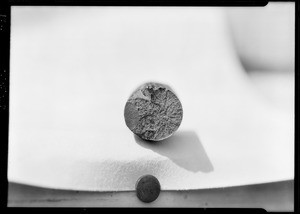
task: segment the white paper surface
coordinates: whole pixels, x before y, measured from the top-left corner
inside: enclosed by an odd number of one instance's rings
[[[113,191],[134,190],[136,179],[145,174],[151,174],[157,177],[163,190],[200,189],[232,186],[294,179],[294,121],[292,112],[285,112],[273,106],[263,98],[248,80],[239,63],[233,49],[222,9],[189,7],[180,8],[136,7],[12,7],[10,74],[10,110],[8,180],[11,181],[51,188],[98,191]],[[145,143],[134,136],[125,124],[123,112],[127,98],[135,88],[146,81],[156,81],[168,84],[175,90],[183,105],[183,120],[179,129],[171,138],[156,144]]]

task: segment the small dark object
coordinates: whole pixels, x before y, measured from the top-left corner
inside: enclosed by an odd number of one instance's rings
[[[159,141],[165,139],[169,137],[177,130],[181,123],[183,116],[183,111],[181,103],[173,91],[169,86],[163,84],[150,82],[142,85],[132,93],[127,102],[125,106],[124,113],[125,120],[126,124],[131,131],[143,139],[153,141]]]
[[[148,203],[152,202],[157,199],[160,193],[160,184],[157,178],[151,175],[144,175],[137,180],[136,187],[136,193],[138,198],[142,201]]]

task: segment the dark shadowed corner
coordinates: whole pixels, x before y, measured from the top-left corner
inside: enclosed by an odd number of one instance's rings
[[[198,172],[200,171],[206,173],[212,172],[214,169],[212,164],[206,152],[197,135],[194,131],[179,131],[170,137],[164,140],[156,142],[150,141],[146,141],[135,135],[134,136],[136,143],[145,148],[150,149],[155,152],[168,158],[176,164],[181,167],[187,170],[194,172]]]

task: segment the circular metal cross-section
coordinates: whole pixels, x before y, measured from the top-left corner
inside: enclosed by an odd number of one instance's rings
[[[127,101],[125,106],[124,113],[125,120],[126,124],[131,131],[143,139],[153,141],[159,141],[165,139],[169,137],[177,130],[181,123],[183,116],[183,111],[181,103],[178,98],[169,86],[163,84],[150,82],[142,85],[134,91]]]
[[[157,199],[160,193],[160,184],[157,178],[151,175],[146,175],[139,178],[136,184],[136,193],[138,198],[142,201],[148,203],[152,202]]]

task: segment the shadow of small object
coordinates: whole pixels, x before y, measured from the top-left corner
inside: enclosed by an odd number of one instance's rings
[[[169,158],[172,161],[179,166],[185,169],[190,171],[195,172],[201,171],[207,173],[213,171],[213,166],[206,153],[204,148],[201,143],[197,135],[194,131],[178,131],[170,137],[164,140],[155,142],[153,141],[147,141],[142,139],[136,135],[134,136],[136,143],[143,147],[151,150],[159,154]]]

